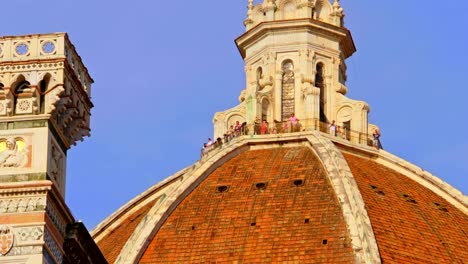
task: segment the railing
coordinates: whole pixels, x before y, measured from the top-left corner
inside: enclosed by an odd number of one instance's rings
[[[230,142],[236,138],[245,135],[268,135],[293,133],[317,130],[337,138],[364,145],[379,148],[380,142],[367,133],[360,132],[341,126],[335,125],[334,129],[331,123],[322,122],[316,119],[311,120],[303,120],[295,122],[291,121],[275,121],[272,123],[264,122],[260,123],[256,123],[249,125],[245,123],[237,125],[233,125],[222,137],[218,137],[213,143],[203,148],[201,154],[202,156],[214,149]]]

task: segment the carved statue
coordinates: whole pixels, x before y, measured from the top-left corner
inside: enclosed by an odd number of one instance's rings
[[[23,167],[27,164],[28,160],[28,159],[27,155],[23,152],[19,151],[18,148],[17,144],[14,138],[11,137],[6,140],[6,149],[1,152],[0,153],[0,167]]]

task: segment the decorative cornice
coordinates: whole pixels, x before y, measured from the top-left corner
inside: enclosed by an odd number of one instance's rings
[[[301,29],[309,30],[316,33],[320,33],[326,35],[330,35],[336,38],[337,36],[340,40],[340,44],[344,58],[350,57],[356,50],[350,31],[348,29],[312,19],[305,18],[303,19],[296,19],[276,21],[267,21],[259,23],[236,39],[235,42],[241,54],[242,58],[246,59],[246,49],[252,42],[256,41],[269,32],[287,31]]]

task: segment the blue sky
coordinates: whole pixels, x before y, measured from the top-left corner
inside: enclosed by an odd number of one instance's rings
[[[196,161],[202,144],[213,132],[212,118],[214,113],[235,106],[240,92],[245,86],[243,62],[234,44],[234,39],[244,32],[243,22],[245,18],[247,0],[229,1],[174,1],[148,0],[130,1],[52,0],[46,1],[16,0],[2,2],[2,25],[0,35],[15,35],[35,33],[67,32],[95,81],[92,98],[95,106],[92,111],[92,136],[71,149],[68,154],[67,185],[67,202],[77,220],[81,218],[90,229],[129,200],[157,182]],[[404,0],[384,1],[343,1],[342,5],[346,12],[345,25],[351,30],[358,51],[348,61],[348,97],[367,101],[371,106],[370,121],[381,127],[383,145],[386,149],[434,174],[466,194],[468,190],[468,145],[467,102],[468,93],[465,79],[468,75],[468,17],[461,10],[468,10],[468,2],[463,0],[428,3]]]

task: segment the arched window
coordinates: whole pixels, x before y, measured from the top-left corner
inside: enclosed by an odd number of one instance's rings
[[[321,62],[316,65],[315,86],[320,89],[320,103],[319,101],[320,109],[320,121],[325,122],[327,122],[327,119],[325,115],[325,109],[324,111],[326,100],[325,90],[324,75],[324,66]]]
[[[283,76],[282,77],[282,116],[282,121],[287,121],[291,115],[295,112],[295,86],[294,65],[291,60],[285,60],[282,65]]]
[[[14,95],[14,99],[15,113],[23,113],[22,108],[26,108],[25,109],[29,106],[28,102],[23,102],[22,105],[23,106],[20,111],[19,108],[19,98],[21,98],[25,96],[27,97],[29,92],[30,92],[30,84],[29,82],[25,80],[24,76],[19,76],[15,82],[11,86],[13,90]]]
[[[45,93],[49,88],[50,78],[51,78],[50,74],[46,74],[43,79],[39,84],[40,92],[40,113],[45,113]]]
[[[268,99],[263,99],[262,104],[262,117],[261,119],[262,121],[265,120],[269,122],[271,122],[270,113],[270,103]]]

